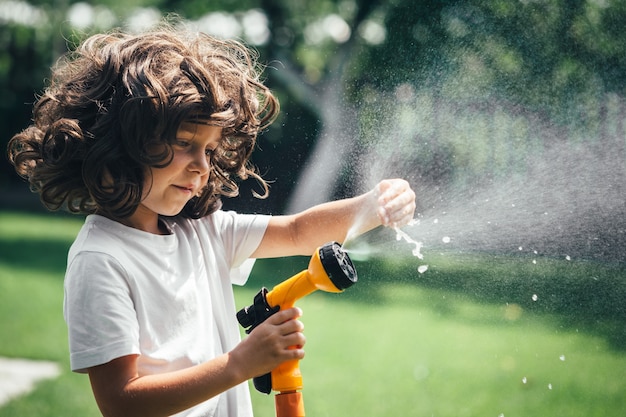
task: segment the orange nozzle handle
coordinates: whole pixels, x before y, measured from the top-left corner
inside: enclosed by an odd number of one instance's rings
[[[306,270],[297,274],[291,278],[279,284],[267,294],[267,303],[272,307],[277,306],[282,310],[290,308],[294,306],[296,300],[316,290],[316,287],[311,280],[310,271]],[[303,386],[302,375],[299,368],[299,360],[293,359],[282,363],[271,372],[271,377],[272,389],[280,392],[284,392],[300,390]]]

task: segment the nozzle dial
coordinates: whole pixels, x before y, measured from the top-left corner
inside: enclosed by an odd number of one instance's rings
[[[344,290],[354,284],[358,278],[356,270],[351,260],[346,252],[342,248],[340,244],[336,242],[330,242],[319,248],[319,257],[323,267],[333,284],[340,290]]]

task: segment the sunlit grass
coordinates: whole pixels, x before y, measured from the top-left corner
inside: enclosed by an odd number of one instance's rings
[[[618,306],[600,306],[602,300],[613,300],[619,293],[620,268],[544,259],[535,264],[526,259],[510,259],[482,254],[461,257],[450,254],[427,257],[431,268],[420,275],[409,261],[358,262],[359,282],[342,294],[313,293],[297,302],[304,312],[307,357],[300,363],[304,379],[304,399],[307,416],[552,416],[575,417],[626,415],[625,383],[626,355],[609,333],[616,319],[623,323]],[[40,383],[35,391],[0,408],[0,417],[99,416],[86,376],[69,372],[66,332],[62,317],[63,277],[66,252],[82,221],[74,218],[0,213],[0,355],[59,361],[64,373],[57,379]],[[237,306],[248,305],[262,284],[270,287],[305,268],[309,260],[305,257],[274,261],[258,261],[248,286],[236,289]],[[256,416],[274,416],[273,395],[266,396],[253,390],[252,395]],[[558,288],[566,295],[556,298]],[[585,311],[593,320],[583,320]]]
[[[551,319],[523,313],[513,319],[509,318],[506,306],[480,305],[461,296],[437,290],[424,289],[408,284],[385,283],[380,290],[387,302],[368,307],[363,303],[344,302],[340,297],[316,293],[300,301],[298,305],[303,308],[307,340],[307,356],[301,364],[305,382],[304,394],[307,411],[312,415],[331,416],[357,415],[366,416],[404,415],[408,416],[551,415],[567,416],[610,415],[626,411],[626,406],[620,402],[620,392],[626,385],[618,381],[626,368],[626,360],[623,355],[611,351],[603,339],[571,330],[560,330]],[[272,415],[273,400],[254,391],[253,396],[259,415]],[[411,302],[394,303],[395,298]],[[451,306],[444,310],[438,303]]]
[[[0,212],[0,335],[0,356],[51,360],[59,363],[63,372],[58,379],[41,382],[35,391],[17,399],[0,408],[0,416],[26,417],[31,416],[95,416],[99,415],[86,377],[71,373],[69,369],[69,357],[67,347],[67,332],[62,316],[63,287],[62,283],[67,251],[82,222],[80,219],[57,216],[26,215]]]

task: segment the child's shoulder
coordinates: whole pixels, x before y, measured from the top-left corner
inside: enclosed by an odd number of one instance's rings
[[[175,243],[173,237],[155,235],[127,226],[103,216],[93,214],[87,216],[70,250],[70,255],[82,252],[96,252],[108,254],[117,258],[131,256],[148,248],[157,249],[161,246],[170,246]]]
[[[194,219],[175,217],[168,220],[168,226],[177,234],[184,233],[203,234],[207,233],[213,237],[222,237],[248,233],[252,229],[260,228],[264,230],[271,216],[259,214],[244,214],[233,211],[220,209],[198,219]]]

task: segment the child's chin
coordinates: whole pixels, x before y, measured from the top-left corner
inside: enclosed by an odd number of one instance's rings
[[[159,213],[159,215],[167,217],[173,217],[178,215],[183,211],[184,205],[183,207],[171,209],[172,210],[163,210],[163,211]]]

